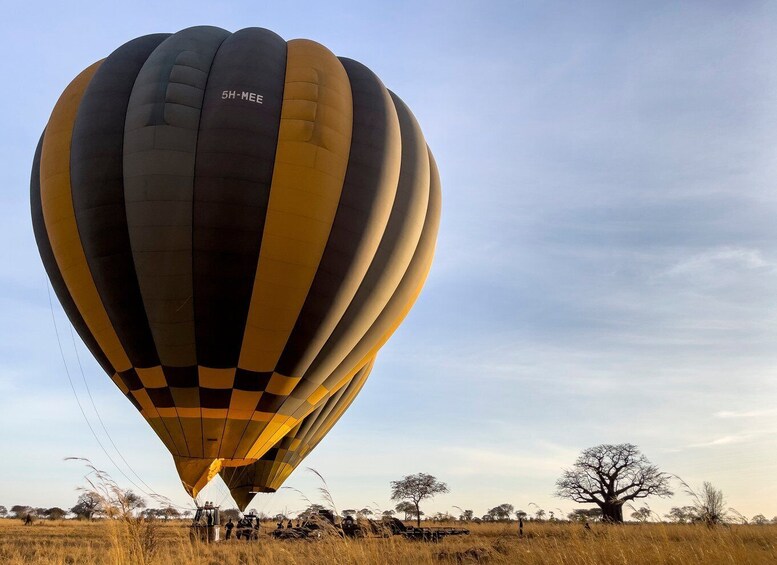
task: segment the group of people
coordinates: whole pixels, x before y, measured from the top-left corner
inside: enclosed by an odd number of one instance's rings
[[[239,519],[236,525],[231,517],[225,526],[226,534],[224,539],[230,540],[232,536],[232,532],[236,527],[236,540],[244,539],[248,541],[259,538],[260,528],[260,522],[258,517],[249,514]]]

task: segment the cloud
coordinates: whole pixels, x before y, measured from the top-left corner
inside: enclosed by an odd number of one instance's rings
[[[764,410],[756,410],[734,411],[724,410],[714,413],[715,418],[728,419],[742,419],[757,418],[777,415],[777,409],[766,409]]]
[[[760,427],[756,429],[746,429],[731,433],[727,433],[711,440],[688,445],[689,448],[708,448],[756,442],[764,442],[777,436],[777,427],[773,425],[766,427]]]
[[[761,251],[757,249],[738,247],[725,247],[711,249],[694,255],[679,262],[666,271],[666,276],[686,276],[718,273],[722,271],[733,271],[737,273],[755,270],[765,271],[769,274],[774,274],[777,270],[775,263],[767,261],[763,256]]]
[[[691,448],[704,448],[743,443],[751,441],[759,434],[755,433],[741,433],[737,434],[734,434],[722,436],[706,442],[692,444],[687,447]]]
[[[497,476],[532,477],[545,478],[555,476],[564,466],[568,466],[576,458],[578,451],[560,446],[546,443],[530,451],[517,451],[511,447],[504,450],[500,450],[462,446],[449,446],[440,448],[441,458],[453,457],[448,468],[451,474],[461,476]]]

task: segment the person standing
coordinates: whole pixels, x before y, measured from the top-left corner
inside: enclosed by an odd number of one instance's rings
[[[519,517],[519,537],[523,537],[523,521],[522,517]]]
[[[232,520],[232,518],[231,517],[225,526],[226,532],[226,540],[228,540],[231,538],[233,527],[234,529],[234,524]]]

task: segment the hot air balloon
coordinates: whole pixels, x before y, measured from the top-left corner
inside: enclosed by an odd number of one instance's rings
[[[65,89],[55,106],[36,150],[31,177],[31,208],[35,236],[44,267],[65,312],[91,353],[170,451],[185,489],[194,497],[220,469],[234,491],[276,489],[339,418],[363,385],[379,350],[403,320],[421,290],[432,261],[440,214],[440,183],[437,169],[414,115],[364,64],[336,56],[320,44],[302,38],[287,42],[271,31],[252,27],[232,33],[204,25],[170,34],[147,35],[130,41],[80,73]]]

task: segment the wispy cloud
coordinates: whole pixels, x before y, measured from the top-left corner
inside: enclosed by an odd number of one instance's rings
[[[703,274],[710,274],[723,271],[740,273],[744,271],[759,270],[768,274],[777,274],[777,265],[765,259],[761,250],[752,248],[732,247],[725,246],[698,253],[675,264],[666,271],[666,276],[676,276],[680,275],[687,276]]]
[[[482,476],[547,477],[557,475],[563,467],[571,464],[578,452],[575,450],[551,444],[539,445],[535,450],[518,451],[513,449],[507,450],[497,450],[464,446],[449,446],[440,448],[442,456],[451,459],[449,466],[449,473],[461,476]]]
[[[694,448],[706,448],[751,442],[752,441],[762,434],[757,432],[746,432],[735,434],[725,435],[706,442],[692,444],[687,447]]]
[[[715,417],[723,419],[746,419],[768,417],[777,415],[777,409],[761,409],[759,410],[750,410],[736,411],[724,410],[714,413]]]

